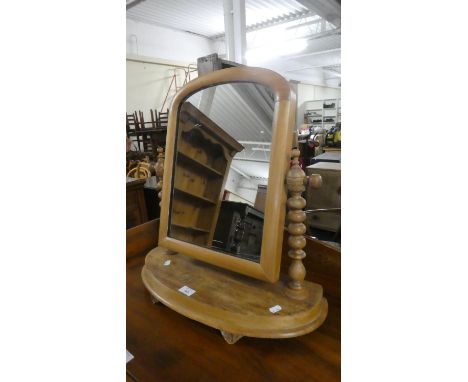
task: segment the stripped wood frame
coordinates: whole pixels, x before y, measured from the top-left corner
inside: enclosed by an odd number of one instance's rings
[[[270,282],[278,281],[281,261],[287,194],[287,189],[285,181],[289,168],[296,109],[296,97],[289,84],[284,78],[277,73],[267,69],[250,67],[236,67],[216,71],[202,76],[188,83],[177,93],[170,108],[167,133],[161,208],[161,219],[159,235],[159,246],[235,272]],[[228,255],[218,251],[172,238],[168,236],[171,190],[172,190],[174,161],[179,109],[186,99],[196,92],[213,86],[239,82],[259,84],[269,88],[274,95],[275,103],[272,132],[273,131],[267,193],[266,199],[260,263],[254,262]]]

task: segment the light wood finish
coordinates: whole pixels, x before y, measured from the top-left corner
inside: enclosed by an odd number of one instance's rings
[[[340,282],[341,278],[340,263],[341,265],[341,253],[339,248],[330,245],[319,240],[306,236],[306,246],[303,248],[307,255],[303,260],[304,265],[308,271],[305,278],[306,280],[315,282],[321,284],[324,290],[325,295],[331,297],[339,299],[341,298]],[[145,255],[158,245],[159,219],[155,219],[127,230],[127,260],[138,255]],[[283,256],[281,263],[281,274],[287,274],[290,264],[290,260],[288,256]],[[287,253],[288,249],[288,232],[285,228],[283,242],[283,253]]]
[[[127,173],[127,177],[131,177],[137,179],[146,179],[151,177],[151,173],[149,165],[149,163],[143,162],[139,162],[136,167],[132,169]]]
[[[287,195],[285,180],[289,166],[291,144],[293,140],[293,130],[296,108],[295,97],[288,82],[280,75],[267,69],[247,67],[237,67],[217,71],[207,74],[192,81],[179,91],[173,101],[170,111],[166,147],[166,158],[172,158],[165,161],[164,169],[165,179],[162,192],[160,238],[159,245],[206,262],[246,275],[271,282],[278,281],[281,258],[281,251],[283,236],[283,229],[285,218],[285,206]],[[273,121],[273,134],[271,148],[272,156],[270,163],[268,190],[265,206],[265,222],[262,239],[262,248],[260,264],[235,257],[226,255],[217,251],[172,238],[168,236],[168,217],[170,209],[175,152],[175,143],[179,108],[189,96],[205,88],[231,82],[252,82],[268,87],[275,96],[275,105]]]
[[[242,145],[229,135],[219,126],[189,102],[184,102],[180,108],[176,150],[175,167],[172,197],[172,209],[170,215],[170,237],[205,246],[211,246],[218,218],[225,185],[233,156],[244,149]]]
[[[288,189],[291,195],[287,202],[289,210],[287,217],[289,222],[288,227],[289,236],[288,243],[290,247],[288,255],[292,260],[288,273],[291,280],[288,283],[287,295],[295,299],[307,299],[307,290],[304,286],[303,282],[306,274],[306,270],[302,262],[302,260],[306,255],[303,249],[306,245],[306,241],[303,234],[306,232],[306,227],[303,223],[306,218],[305,213],[303,209],[307,203],[301,195],[305,190],[305,174],[299,165],[298,159],[300,155],[299,149],[292,149],[292,165],[288,173],[287,180]]]
[[[235,347],[229,346],[216,330],[188,319],[160,303],[153,304],[141,280],[141,270],[148,250],[141,246],[141,242],[150,242],[157,239],[158,219],[137,227],[142,233],[138,235],[129,235],[127,230],[127,248],[134,252],[136,247],[141,247],[140,253],[127,259],[127,324],[126,337],[127,349],[136,357],[126,365],[127,373],[140,382],[171,381],[183,381],[188,380],[236,382],[240,381],[273,382],[296,381],[300,374],[300,380],[309,381],[340,382],[340,255],[336,248],[307,237],[305,266],[312,271],[306,273],[306,279],[324,285],[324,293],[329,303],[329,312],[326,320],[317,330],[305,336],[276,341],[245,337]],[[283,273],[287,273],[289,258],[285,255],[281,268]],[[287,252],[287,231],[285,230],[284,247]],[[230,373],[225,373],[228,366]]]
[[[321,249],[329,250],[312,240],[306,240],[313,245],[313,252],[308,252],[305,261],[313,261],[315,271],[307,273],[306,279],[312,277],[312,281],[321,283],[326,278],[330,280],[323,292],[329,303],[329,311],[325,322],[315,331],[307,335],[288,339],[276,340],[244,337],[234,345],[229,345],[217,330],[189,319],[160,303],[155,305],[151,301],[148,293],[141,280],[141,271],[146,253],[126,261],[126,348],[136,357],[126,365],[127,371],[139,382],[170,382],[174,381],[225,382],[340,382],[341,344],[341,317],[340,300],[330,295],[329,291],[339,289],[339,284],[333,285],[334,280],[339,281],[339,266],[336,278],[329,278],[329,257]],[[285,256],[287,264],[289,266],[289,258]],[[319,273],[324,267],[325,274]]]
[[[303,224],[305,200],[300,197],[306,183],[305,173],[298,166],[299,149],[293,150],[293,166],[288,175],[290,159],[290,146],[294,139],[291,122],[294,122],[295,105],[289,84],[279,74],[263,69],[243,67],[223,70],[206,75],[190,83],[177,94],[171,107],[166,149],[169,160],[165,161],[159,246],[147,254],[142,272],[142,279],[154,302],[160,302],[187,317],[219,330],[228,343],[234,343],[243,336],[263,338],[286,338],[299,336],[312,332],[320,326],[327,316],[328,305],[321,286],[304,280],[306,272],[301,259],[306,255],[302,249],[306,243]],[[186,198],[195,198],[207,208],[216,209],[218,199],[182,182],[177,171],[176,140],[180,145],[178,152],[191,149],[185,145],[183,137],[176,137],[178,118],[183,102],[192,94],[204,88],[220,84],[240,81],[257,83],[269,87],[275,95],[275,108],[273,122],[273,132],[268,189],[265,205],[265,222],[263,232],[260,264],[230,256],[168,236],[168,214],[172,205],[182,201],[174,196],[181,191]],[[285,208],[287,193],[285,177],[291,193],[288,217],[290,222],[289,253],[293,261],[288,276],[279,277],[283,238]],[[200,238],[210,232],[209,223],[213,223],[209,213],[204,213],[209,222],[195,221],[174,221],[183,229],[197,230]],[[186,151],[183,160],[197,159],[195,166],[206,165],[219,172],[225,181],[226,169],[206,160],[206,153]],[[224,134],[223,143],[228,146],[229,136],[218,129],[211,129],[211,136]],[[188,297],[179,290],[185,285],[196,292]],[[183,109],[180,127],[180,134],[184,133]],[[236,150],[232,141],[229,155],[233,156]],[[276,313],[269,310],[274,306],[281,307]]]
[[[306,236],[306,246],[302,249],[306,252],[306,256],[302,261],[307,270],[304,280],[312,281],[318,283],[323,287],[325,296],[341,299],[341,254],[340,249],[335,246],[330,245],[319,240]],[[287,256],[283,256],[281,267],[281,273],[287,273],[290,265],[290,258]],[[287,231],[285,228],[285,236],[283,246],[283,252],[287,253],[288,250]]]
[[[287,217],[289,221],[288,228],[289,235],[288,240],[289,249],[288,254],[292,261],[288,271],[290,279],[286,293],[291,298],[302,300],[308,297],[307,289],[302,286],[306,275],[306,269],[303,263],[306,253],[303,248],[308,244],[303,234],[307,231],[304,222],[306,219],[306,215],[303,209],[306,205],[306,201],[301,195],[305,190],[322,188],[322,179],[320,174],[313,174],[306,176],[299,163],[300,150],[296,148],[292,150],[292,165],[288,173],[287,181],[288,189],[291,195],[287,202],[289,210]]]
[[[302,286],[307,292],[307,299],[302,301],[289,298],[283,293],[287,279],[285,278],[275,283],[268,283],[246,277],[209,265],[179,254],[168,254],[166,249],[158,247],[147,254],[142,272],[143,282],[153,298],[185,316],[227,333],[227,341],[235,342],[238,336],[244,336],[264,338],[286,338],[300,336],[311,332],[321,325],[327,314],[327,300],[323,298],[322,286],[304,280]],[[178,290],[185,285],[196,291],[189,297]],[[274,314],[268,309],[279,304],[282,309]],[[172,262],[168,265],[164,265],[167,260]]]
[[[156,186],[156,190],[158,191],[158,196],[161,201],[162,197],[162,188],[163,184],[164,166],[164,150],[162,147],[158,147],[157,150],[157,161],[155,167],[156,176],[158,177],[158,182]],[[158,204],[161,205],[161,202]]]

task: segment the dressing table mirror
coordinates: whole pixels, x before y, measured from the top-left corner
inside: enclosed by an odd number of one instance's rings
[[[302,260],[305,256],[304,199],[300,196],[307,186],[320,187],[320,176],[306,178],[298,162],[299,151],[293,147],[296,106],[295,96],[286,80],[275,72],[262,68],[237,67],[212,72],[190,82],[176,94],[170,109],[165,154],[160,148],[156,170],[160,180],[161,214],[158,246],[147,255],[141,277],[154,302],[159,302],[190,318],[220,330],[227,343],[234,343],[243,336],[267,338],[284,338],[306,334],[319,327],[327,315],[327,303],[323,296],[321,286],[304,280],[305,270]],[[287,255],[292,259],[288,275],[280,275],[281,255]],[[282,254],[283,234],[288,222],[288,254]]]

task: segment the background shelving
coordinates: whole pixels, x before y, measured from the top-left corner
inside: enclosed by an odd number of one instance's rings
[[[327,131],[331,129],[337,122],[341,122],[341,98],[333,98],[331,99],[317,100],[311,101],[307,101],[305,107],[304,119],[304,123],[311,127],[321,127]]]

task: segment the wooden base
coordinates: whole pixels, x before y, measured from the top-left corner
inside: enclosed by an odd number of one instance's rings
[[[304,300],[292,299],[286,295],[286,278],[281,278],[277,283],[268,283],[227,271],[179,254],[174,254],[161,247],[157,247],[147,254],[142,272],[143,283],[154,300],[158,301],[187,317],[219,330],[228,343],[234,343],[243,336],[266,338],[286,338],[300,336],[311,332],[320,326],[326,318],[328,310],[327,300],[323,298],[321,285],[305,281],[304,286],[308,292],[308,298]],[[190,297],[178,290],[184,285],[196,291]],[[277,305],[282,309],[273,314],[269,309]]]

